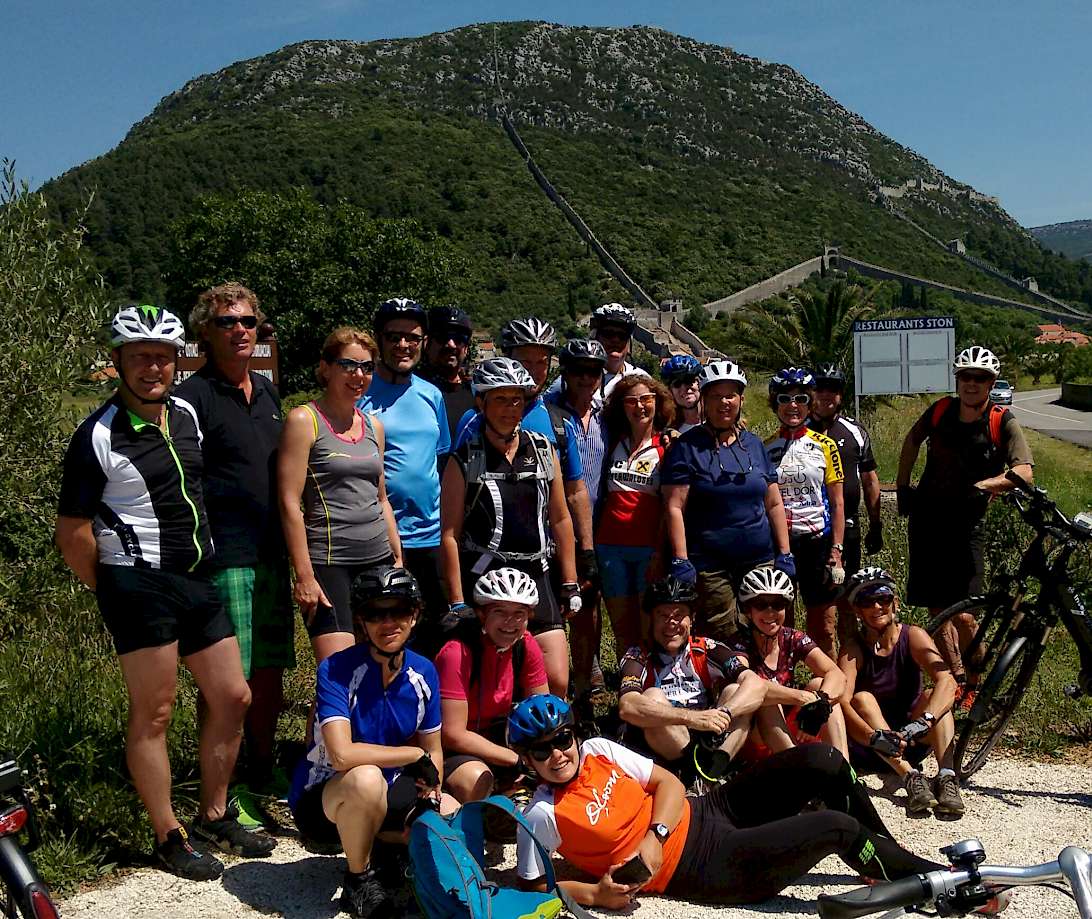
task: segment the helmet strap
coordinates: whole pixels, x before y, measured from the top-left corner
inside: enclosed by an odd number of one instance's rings
[[[505,434],[499,430],[491,423],[483,410],[482,416],[485,426],[499,439],[507,446],[513,442],[518,436],[521,429],[521,425],[517,424],[514,430],[509,434]]]
[[[381,650],[372,642],[371,647],[373,652],[387,659],[387,665],[389,672],[393,673],[400,669],[403,662],[404,645],[393,652],[389,652]]]

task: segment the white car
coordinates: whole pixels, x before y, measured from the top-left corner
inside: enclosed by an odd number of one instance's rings
[[[993,403],[1001,405],[1011,405],[1013,400],[1014,389],[1007,380],[997,379],[990,391],[990,398]]]

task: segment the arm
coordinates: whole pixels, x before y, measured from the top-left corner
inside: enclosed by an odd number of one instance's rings
[[[896,484],[899,488],[910,485],[913,468],[916,462],[919,450],[924,437],[919,431],[919,427],[917,423],[907,434],[901,449]]]
[[[465,479],[461,465],[454,459],[446,464],[442,480],[440,513],[441,523],[440,565],[447,592],[448,602],[452,604],[464,602],[462,587],[458,543],[462,533],[465,495]]]
[[[687,502],[689,489],[689,485],[665,485],[661,487],[663,494],[668,541],[673,557],[678,558],[687,558],[688,554],[684,518],[684,514]]]
[[[550,484],[549,519],[552,535],[557,547],[556,557],[560,570],[562,583],[577,583],[575,559],[575,541],[573,529],[573,523],[568,510],[559,462],[555,451],[553,455],[554,475]]]
[[[775,481],[768,485],[765,498],[765,505],[768,519],[770,523],[771,533],[776,553],[783,554],[790,552],[790,547],[786,515],[779,487]]]
[[[388,537],[393,557],[392,567],[402,567],[403,563],[401,542],[394,514],[386,490],[383,460],[385,449],[385,431],[383,425],[377,417],[370,416],[369,419],[373,425],[380,456],[380,474],[378,486],[378,501],[387,526]]]
[[[277,476],[282,525],[289,556],[295,578],[294,597],[305,617],[310,621],[319,603],[330,607],[330,602],[317,582],[309,555],[301,501],[306,479],[309,454],[315,439],[313,417],[308,409],[301,406],[291,411],[286,419],[279,446]]]
[[[856,712],[851,703],[855,690],[855,684],[861,653],[856,641],[850,640],[843,648],[837,664],[845,676],[845,688],[839,701],[848,733],[851,738],[861,744],[868,744],[874,732],[873,728]]]
[[[881,524],[881,493],[878,475],[876,470],[860,473],[861,488],[864,500],[867,515],[871,526]]]
[[[832,543],[842,546],[844,539],[844,530],[845,518],[843,496],[843,483],[839,481],[830,483],[826,485],[831,518]],[[841,566],[842,551],[832,547],[829,562],[835,566]]]
[[[444,775],[443,770],[443,753],[441,741],[441,730],[426,732],[418,732],[415,738],[423,751],[427,754],[432,761],[440,778],[440,782],[432,788],[425,787],[419,780],[419,796],[435,795],[438,799],[443,782]]]
[[[658,823],[663,824],[673,831],[681,821],[685,802],[685,789],[681,781],[674,775],[659,765],[653,765],[651,777],[645,787],[646,791],[651,793],[653,798],[650,826]],[[661,868],[663,856],[663,846],[650,828],[639,844],[636,853],[640,855],[654,877]]]
[[[594,549],[594,542],[592,532],[592,516],[589,495],[583,479],[577,479],[563,483],[568,508],[575,531],[577,544],[583,550]]]
[[[926,710],[938,719],[951,709],[955,699],[957,685],[955,680],[932,639],[924,629],[916,626],[905,626],[911,630],[909,639],[911,655],[922,671],[928,675],[935,685]]]
[[[93,532],[91,519],[66,516],[58,516],[55,529],[55,538],[59,549],[65,562],[80,581],[92,590],[96,588],[98,554],[97,545]]]
[[[975,483],[975,487],[994,495],[998,495],[1016,488],[1016,484],[1007,478],[1003,472],[1001,475],[985,479]],[[1011,471],[1020,477],[1026,484],[1031,485],[1033,481],[1033,467],[1029,464],[1023,463],[1011,467]]]
[[[442,719],[442,739],[444,748],[452,752],[476,756],[488,763],[511,767],[518,766],[521,760],[515,751],[491,742],[480,734],[467,729],[468,705],[465,700],[441,699]]]
[[[424,748],[413,746],[390,746],[356,742],[352,740],[350,722],[341,718],[328,721],[322,725],[322,736],[331,766],[339,772],[344,772],[360,765],[374,765],[384,768],[405,766],[420,759],[425,752]]]
[[[843,693],[846,686],[846,678],[835,662],[817,646],[806,655],[804,662],[811,672],[822,679],[820,688],[827,694],[832,702],[836,703]]]

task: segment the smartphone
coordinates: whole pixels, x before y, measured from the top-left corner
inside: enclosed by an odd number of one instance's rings
[[[629,886],[646,882],[652,877],[651,872],[638,852],[629,861],[612,871],[612,877],[615,883],[625,886]]]

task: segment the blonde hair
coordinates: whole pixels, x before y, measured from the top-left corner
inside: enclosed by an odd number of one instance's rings
[[[325,340],[321,349],[320,360],[326,364],[330,364],[339,358],[343,349],[349,345],[356,344],[367,350],[374,358],[377,354],[377,346],[373,337],[368,333],[351,326],[340,326],[332,331]],[[321,385],[325,386],[327,382],[321,363],[316,369],[316,378]]]
[[[238,302],[245,302],[250,306],[260,325],[267,318],[260,308],[260,302],[254,292],[240,283],[232,281],[210,288],[199,295],[198,299],[189,316],[189,325],[194,335],[200,337],[202,331],[216,315],[219,308],[229,306]]]

